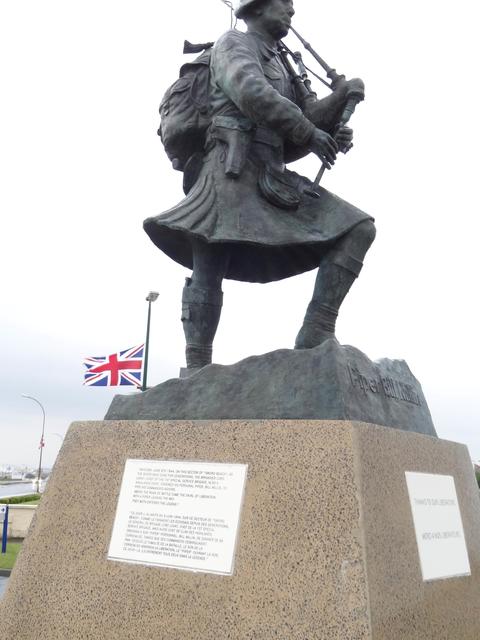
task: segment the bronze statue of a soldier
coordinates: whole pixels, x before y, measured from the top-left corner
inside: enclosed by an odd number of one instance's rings
[[[184,163],[187,196],[177,205],[158,216],[146,220],[144,226],[152,241],[169,256],[192,271],[183,290],[182,318],[186,341],[187,368],[194,369],[211,363],[213,342],[220,316],[223,296],[221,286],[223,278],[262,283],[283,279],[319,267],[313,294],[295,344],[296,349],[314,348],[335,335],[335,321],[343,300],[361,269],[364,257],[375,237],[375,228],[370,216],[324,189],[313,185],[308,179],[286,169],[286,164],[314,152],[328,169],[333,165],[339,150],[346,151],[351,146],[352,130],[338,125],[349,96],[364,90],[362,81],[339,79],[329,97],[318,100],[314,94],[306,97],[298,89],[281,49],[280,41],[289,31],[294,10],[292,0],[239,0],[234,13],[247,24],[247,32],[231,30],[222,35],[209,52],[208,126],[201,155],[194,153],[195,161]]]

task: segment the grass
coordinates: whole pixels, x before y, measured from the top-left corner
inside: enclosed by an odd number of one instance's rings
[[[0,498],[0,504],[10,504],[37,503],[40,499],[41,495],[40,497],[38,493],[24,496],[17,496],[9,498]]]
[[[0,553],[0,569],[7,570],[11,570],[14,565],[22,543],[7,542],[7,550],[6,554]]]

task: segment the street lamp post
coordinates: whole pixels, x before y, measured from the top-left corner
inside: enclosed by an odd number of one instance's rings
[[[42,429],[42,433],[40,443],[40,449],[39,464],[37,482],[37,493],[40,493],[41,472],[42,466],[42,458],[44,443],[45,419],[45,411],[43,406],[40,401],[33,397],[22,393],[22,397],[29,399],[37,403],[40,407],[42,411],[43,416]]]
[[[146,332],[145,351],[144,365],[143,378],[141,390],[146,392],[147,388],[147,380],[148,362],[149,346],[150,328],[151,310],[151,306],[152,302],[156,301],[160,293],[151,291],[147,296],[146,300],[148,303],[147,328]]]

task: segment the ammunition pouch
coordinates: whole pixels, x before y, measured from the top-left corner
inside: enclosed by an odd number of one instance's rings
[[[245,118],[226,116],[215,116],[213,120],[211,134],[214,139],[219,140],[225,144],[227,148],[225,163],[225,175],[232,178],[236,178],[240,177],[248,156],[253,138],[255,126],[252,122]]]

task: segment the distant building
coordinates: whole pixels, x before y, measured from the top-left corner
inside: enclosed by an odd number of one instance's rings
[[[0,476],[5,476],[3,477],[10,476],[13,470],[13,468],[9,465],[0,465]]]
[[[21,481],[25,480],[25,476],[28,471],[27,467],[14,467],[11,465],[0,465],[0,478],[6,480],[17,481]]]

